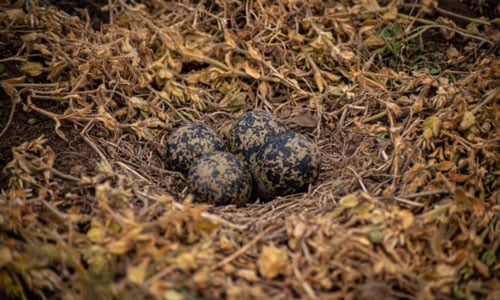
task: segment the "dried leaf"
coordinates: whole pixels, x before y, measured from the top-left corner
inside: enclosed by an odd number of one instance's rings
[[[397,212],[398,217],[400,218],[402,227],[403,229],[407,229],[411,227],[414,223],[414,217],[412,212],[407,210],[401,210]]]
[[[317,116],[307,112],[292,117],[286,120],[289,121],[287,122],[293,123],[299,126],[304,127],[313,128],[317,127],[318,121]]]
[[[386,42],[379,36],[373,35],[375,34],[370,34],[366,39],[365,37],[364,43],[367,47],[372,48],[378,48],[386,45]]]
[[[22,9],[7,9],[6,8],[5,13],[9,20],[15,22],[23,20],[26,18],[26,15]],[[33,33],[31,34],[35,34],[37,33]]]
[[[91,227],[87,232],[87,236],[91,242],[96,243],[101,243],[106,235],[106,231],[100,226],[94,226],[96,227]]]
[[[205,54],[201,51],[198,49],[191,49],[183,47],[181,49],[183,55],[192,60],[199,62],[204,62],[205,60]]]
[[[122,255],[129,251],[131,247],[130,247],[129,243],[123,240],[119,240],[115,241],[109,242],[106,248],[109,253],[117,255]]]
[[[2,268],[8,264],[13,260],[13,258],[11,250],[5,247],[0,247],[0,267],[2,267]]]
[[[453,168],[455,167],[455,163],[450,161],[442,161],[435,167],[440,171],[449,171]]]
[[[35,62],[26,62],[18,69],[29,76],[34,77],[41,75],[43,71],[43,66],[41,63]]]
[[[185,300],[186,298],[183,294],[171,289],[172,290],[168,290],[163,293],[161,299],[166,300]]]
[[[274,246],[264,246],[260,255],[257,261],[257,265],[260,273],[263,277],[268,278],[273,278],[277,276],[284,271],[288,263],[288,258],[287,251],[284,249],[277,248]]]
[[[466,111],[463,116],[460,125],[460,129],[463,130],[469,129],[472,126],[477,122],[473,113],[469,111]]]
[[[269,83],[265,81],[261,81],[258,86],[259,95],[263,98],[269,98],[271,95],[272,97],[272,87]]]
[[[196,269],[198,265],[196,261],[196,253],[194,252],[184,252],[186,253],[181,253],[178,257],[177,255],[176,261],[179,267],[183,270],[188,271]]]
[[[224,97],[219,104],[224,110],[228,110],[233,111],[237,110],[246,104],[247,97],[247,93],[245,92],[236,92],[232,93],[227,93]]]
[[[323,71],[320,73],[325,77],[332,82],[337,82],[341,80],[343,78],[340,76],[329,72]]]
[[[139,265],[135,266],[128,266],[126,271],[127,275],[126,275],[128,280],[138,285],[144,284],[144,280],[146,275],[146,270],[149,264],[150,260],[149,258],[145,258]]]
[[[383,18],[388,21],[393,21],[397,18],[398,10],[396,5],[392,5],[392,7],[391,5],[385,14],[384,12]]]
[[[234,48],[237,48],[237,44],[236,44],[235,40],[230,32],[225,28],[224,29],[224,38],[227,44]]]
[[[149,111],[149,102],[141,98],[136,96],[132,96],[127,101],[129,106],[133,108],[138,108],[143,111]]]
[[[260,61],[262,60],[262,57],[260,53],[249,43],[247,43],[247,48],[248,52],[252,58],[253,58]]]
[[[321,74],[322,73],[318,70],[315,70],[314,75],[315,82],[319,92],[323,92],[325,88],[325,81]]]
[[[250,76],[255,79],[259,79],[261,76],[259,72],[255,69],[251,67],[247,61],[246,60],[243,64],[243,69],[244,67],[245,73],[246,73]]]
[[[48,80],[53,82],[57,80],[58,78],[62,73],[68,66],[68,63],[64,61],[59,61],[57,62],[52,64],[50,70],[49,75],[48,73],[47,78]]]
[[[21,40],[26,43],[27,42],[29,43],[36,42],[39,36],[38,35],[36,32],[30,32],[32,33],[25,34],[21,36]],[[9,10],[12,11],[16,11],[14,10]]]
[[[374,204],[370,202],[364,202],[351,209],[351,211],[355,213],[360,215],[368,213],[374,209]]]
[[[250,282],[258,282],[259,280],[259,279],[255,270],[245,269],[240,269],[238,270],[237,270],[235,275],[241,278],[245,279]]]
[[[344,208],[351,208],[356,207],[360,202],[360,200],[359,193],[357,192],[345,196],[343,197],[339,200],[339,205]]]

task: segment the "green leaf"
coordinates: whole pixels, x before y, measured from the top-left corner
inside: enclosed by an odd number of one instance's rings
[[[403,30],[401,24],[397,23],[394,23],[392,27],[392,32],[394,37],[395,36],[399,35],[403,33]]]
[[[496,262],[496,249],[485,251],[481,257],[481,261],[485,263],[486,265],[490,267],[494,265]]]
[[[430,69],[430,74],[432,75],[436,75],[440,73],[441,72],[441,68],[439,67],[435,67]]]
[[[378,230],[372,230],[369,234],[369,238],[372,243],[375,244],[379,244],[383,242],[384,237],[382,232]]]

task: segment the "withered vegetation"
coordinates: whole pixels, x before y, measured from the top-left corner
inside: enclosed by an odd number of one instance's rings
[[[448,11],[431,1],[387,1],[365,0],[321,1],[264,0],[174,1],[0,1],[0,77],[2,81],[0,122],[0,299],[240,299],[500,299],[500,154],[499,150],[500,48],[499,12],[494,1],[471,1],[473,16]],[[194,121],[206,123],[224,136],[236,118],[248,110],[265,110],[279,116],[292,128],[313,138],[320,147],[323,163],[320,180],[305,193],[239,207],[213,207],[194,201],[185,191],[185,177],[165,169],[163,156],[166,137],[177,126]]]

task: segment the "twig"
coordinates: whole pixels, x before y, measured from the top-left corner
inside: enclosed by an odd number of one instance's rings
[[[432,191],[427,191],[416,193],[409,194],[403,195],[399,195],[396,197],[406,198],[410,198],[408,199],[421,197],[434,195],[439,194],[447,194],[450,192],[447,190],[430,190]]]
[[[96,143],[93,143],[87,135],[87,129],[88,131],[90,125],[94,123],[90,122],[89,122],[81,132],[80,134],[82,137],[91,148],[100,156],[101,160],[105,163],[106,167],[110,170],[112,170],[112,166],[111,165],[108,161],[106,157],[95,144]]]
[[[242,247],[237,251],[223,260],[211,267],[210,270],[213,271],[229,263],[238,257],[243,254],[248,250],[261,239],[268,233],[273,230],[280,226],[282,226],[282,224],[278,223],[270,226],[263,231],[258,234],[248,243]]]
[[[434,5],[434,9],[438,12],[455,18],[464,20],[470,22],[479,24],[487,26],[491,26],[491,23],[487,21],[481,19],[475,18],[466,17],[466,16],[459,14],[443,9],[436,5]]]
[[[403,197],[399,197],[395,196],[394,199],[398,201],[412,206],[421,207],[425,206],[426,205],[418,202],[417,202],[402,198]]]
[[[15,112],[16,106],[18,102],[13,100],[12,103],[11,109],[8,120],[1,133],[0,134],[0,138],[6,133],[13,119],[14,114]]]
[[[154,283],[162,279],[161,278],[177,269],[178,267],[176,264],[163,268],[163,269],[149,278],[144,282],[144,285],[149,286]]]
[[[486,93],[487,96],[486,99],[473,108],[471,111],[472,114],[476,114],[483,106],[487,104],[491,101],[496,98],[497,100],[499,97],[500,91],[500,87],[497,87],[491,90]]]
[[[309,283],[305,280],[304,281],[304,277],[300,271],[296,263],[295,265],[294,263],[293,268],[294,274],[302,285],[302,287],[310,299],[318,299],[318,298],[314,290]]]
[[[230,222],[216,215],[209,213],[205,212],[201,212],[201,217],[214,221],[229,227],[235,229],[242,231],[246,230],[248,227],[248,225],[238,225]],[[173,205],[178,209],[182,210],[184,206],[184,205],[180,203],[174,202]]]
[[[494,42],[475,35],[468,34],[467,32],[462,29],[449,27],[450,26],[441,25],[435,22],[429,20],[418,18],[411,17],[404,14],[398,14],[398,17],[404,18],[406,19],[415,20],[421,23],[426,24],[426,26],[418,27],[418,32],[400,41],[402,42],[406,42],[415,38],[419,36],[428,30],[433,28],[446,29],[467,37],[480,40],[489,44],[494,45]]]
[[[348,169],[354,174],[358,181],[362,189],[365,193],[369,194],[369,193],[366,188],[363,182],[361,177],[360,176],[352,167],[348,166],[347,165],[347,169]]]
[[[59,87],[59,83],[26,83],[22,82],[24,83],[16,83],[11,85],[15,87],[28,88],[57,88]]]
[[[362,123],[367,123],[372,121],[377,120],[386,116],[387,115],[387,111],[383,111],[381,112],[376,114],[368,117],[362,120]]]

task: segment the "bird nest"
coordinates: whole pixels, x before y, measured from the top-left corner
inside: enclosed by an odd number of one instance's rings
[[[493,1],[475,1],[471,16],[448,11],[431,1],[269,1],[263,0],[241,1],[64,1],[1,1],[0,20],[0,125],[0,298],[23,299],[399,299],[500,299],[500,262],[499,127],[500,72],[498,12]],[[192,122],[205,123],[225,137],[237,117],[251,110],[267,111],[279,117],[293,130],[311,137],[321,150],[322,166],[319,180],[304,193],[280,197],[265,203],[215,207],[199,202],[186,192],[186,180],[181,174],[164,169],[165,141],[176,126]]]

